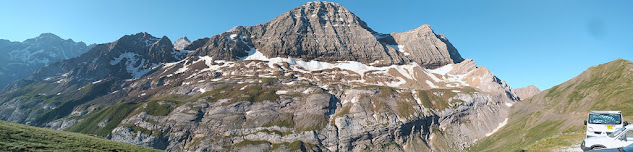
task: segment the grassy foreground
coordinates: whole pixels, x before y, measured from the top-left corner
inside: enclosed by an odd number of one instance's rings
[[[113,141],[105,139],[82,134],[28,126],[19,124],[0,121],[0,151],[145,151],[159,151],[154,149],[123,143]]]

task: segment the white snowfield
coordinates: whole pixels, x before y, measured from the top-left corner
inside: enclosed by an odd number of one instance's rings
[[[405,78],[409,80],[416,80],[414,69],[418,68],[430,77],[437,82],[443,81],[444,82],[456,82],[462,86],[469,86],[466,82],[462,80],[466,75],[447,75],[449,78],[438,78],[431,73],[435,73],[441,75],[445,75],[453,69],[451,64],[442,67],[437,69],[431,70],[426,69],[420,66],[416,63],[412,63],[404,65],[394,65],[382,67],[378,67],[364,64],[356,61],[340,61],[335,63],[331,63],[318,61],[304,61],[300,59],[296,59],[291,57],[283,58],[279,57],[271,58],[266,57],[260,52],[255,49],[251,49],[248,56],[243,58],[242,60],[252,60],[267,61],[270,68],[273,68],[275,64],[286,63],[292,66],[296,66],[300,70],[307,72],[318,71],[337,68],[352,71],[362,76],[367,72],[373,71],[386,72],[390,69],[395,69]],[[440,88],[430,81],[425,81],[433,88]],[[387,85],[396,87],[400,85],[400,84],[387,84]],[[402,80],[401,84],[403,84],[407,80]]]
[[[431,88],[454,87],[470,86],[464,79],[471,72],[461,75],[454,75],[448,74],[453,68],[453,64],[449,64],[436,69],[427,69],[421,66],[416,63],[412,63],[403,65],[395,65],[379,67],[365,64],[355,61],[340,61],[332,63],[312,60],[310,61],[305,61],[291,57],[279,57],[269,58],[251,46],[247,56],[238,59],[238,61],[247,61],[252,60],[261,61],[265,61],[269,68],[274,68],[278,65],[288,64],[292,70],[305,73],[310,73],[314,71],[319,71],[331,69],[337,69],[347,70],[359,74],[362,80],[357,82],[364,83],[364,78],[367,72],[392,75],[388,73],[391,69],[397,71],[400,75],[393,75],[396,79],[395,81],[383,82],[378,82],[378,85],[383,85],[393,87],[398,87],[410,81],[421,81],[422,84],[426,84]],[[164,63],[166,67],[174,66],[183,62],[182,66],[171,75],[183,73],[189,70],[189,65],[199,62],[204,62],[208,67],[187,78],[188,79],[196,75],[206,71],[211,71],[222,72],[221,68],[230,67],[237,65],[233,61],[215,60],[208,56],[200,56],[199,59],[190,63],[188,60],[171,63]],[[135,61],[135,54],[124,54],[110,63],[114,64],[120,62],[122,58],[131,58],[127,61]],[[135,77],[147,73],[137,67],[129,67],[130,73],[135,73]],[[241,41],[238,35],[230,35],[238,41]],[[425,76],[431,80],[417,80]],[[253,65],[247,64],[247,68]],[[223,64],[212,64],[214,63],[225,63]],[[423,74],[424,76],[418,75]]]

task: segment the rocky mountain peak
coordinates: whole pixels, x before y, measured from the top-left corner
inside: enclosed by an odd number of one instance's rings
[[[0,58],[0,65],[4,65],[0,70],[0,89],[15,80],[27,78],[30,75],[35,71],[49,64],[76,57],[86,52],[93,47],[92,45],[88,46],[82,42],[76,42],[71,39],[67,39],[65,40],[54,34],[50,33],[43,33],[36,37],[28,39],[22,42],[13,42],[6,40],[0,40],[0,51],[3,55]]]
[[[50,44],[54,44],[63,42],[65,40],[54,34],[50,33],[42,33],[37,37],[25,40],[24,43],[31,44],[43,45]],[[73,43],[75,42],[69,39],[68,41]]]
[[[412,30],[400,33],[393,33],[390,35],[397,45],[399,51],[405,54],[412,54],[406,57],[413,62],[425,65],[429,68],[433,68],[452,63],[459,63],[464,60],[456,49],[448,40],[444,35],[435,33],[432,29],[430,25],[425,24]],[[383,38],[384,41],[387,38]]]
[[[176,42],[181,41],[188,42],[192,42],[185,36],[182,37],[176,40]]]
[[[110,47],[110,51],[117,52],[107,55],[115,57],[126,54],[127,53],[131,53],[148,60],[146,63],[155,63],[171,61],[175,60],[172,54],[174,47],[171,40],[168,37],[164,36],[160,38],[155,37],[147,33],[144,32],[131,35],[126,35],[122,37],[118,40],[112,43]]]
[[[426,24],[424,24],[412,30],[407,31],[408,34],[408,32],[423,33],[434,33],[430,25]]]
[[[61,39],[60,37],[52,33],[43,33],[41,34],[37,37],[35,38],[38,39],[50,38],[55,39]]]
[[[185,36],[182,37],[175,41],[174,42],[173,44],[176,50],[183,50],[187,45],[191,44],[191,41]]]
[[[177,60],[173,55],[173,46],[171,40],[165,36],[157,38],[145,32],[130,35],[126,35],[113,42],[104,44],[100,44],[91,49],[87,52],[78,57],[51,64],[35,72],[30,79],[39,80],[52,77],[56,79],[74,80],[66,84],[62,83],[62,85],[69,85],[82,84],[110,77],[114,77],[118,79],[133,79],[138,78],[148,73],[153,68],[161,63],[170,62]],[[60,76],[60,74],[68,73],[65,75]]]
[[[159,44],[163,44],[167,43],[172,44],[170,39],[166,36],[161,37],[156,43]]]
[[[158,38],[153,36],[150,34],[146,32],[141,32],[134,34],[130,35],[126,35],[119,39],[126,39],[140,41],[151,40],[155,41],[159,39]]]
[[[158,63],[169,62],[177,60],[172,53],[174,50],[174,46],[169,38],[165,36],[164,36],[156,42],[150,46],[149,50],[150,52],[148,53],[150,61],[154,61]]]
[[[306,61],[321,61],[326,62],[353,61],[360,62],[367,65],[380,66],[399,65],[413,63],[429,68],[436,68],[444,65],[458,63],[464,60],[444,35],[434,33],[429,25],[423,25],[413,30],[401,33],[383,34],[374,31],[356,15],[344,7],[336,3],[316,1],[307,3],[283,14],[266,23],[253,26],[237,26],[226,32],[205,39],[197,40],[185,47],[178,47],[188,50],[195,50],[190,56],[210,56],[216,60],[222,60],[233,61],[241,59],[256,52],[260,52],[264,56],[270,58],[280,57],[284,58],[289,57],[296,58]]]
[[[529,98],[541,92],[541,90],[537,87],[533,85],[528,85],[528,86],[520,88],[514,89],[514,90],[518,96],[519,96],[521,100],[524,100]]]
[[[142,48],[144,48],[148,47],[158,41],[159,39],[145,32],[135,34],[131,35],[126,35],[122,37],[116,41],[112,43],[111,44],[109,48],[114,49],[118,47],[125,51],[125,52],[129,51],[142,50]],[[145,45],[140,45],[136,45],[140,43]],[[129,49],[132,48],[134,49]]]
[[[359,26],[373,33],[377,33],[368,27],[366,23],[357,16],[347,9],[341,5],[333,2],[317,1],[307,2],[307,3],[288,12],[287,15],[292,15],[290,16],[299,20],[304,20],[300,23],[319,23],[321,26],[335,28],[339,27],[340,28],[347,26],[347,27],[354,26]],[[285,15],[279,17],[285,17],[286,13]]]

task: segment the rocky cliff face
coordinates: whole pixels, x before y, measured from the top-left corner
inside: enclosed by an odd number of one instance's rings
[[[328,68],[314,69],[309,64],[317,64],[327,68],[327,63],[278,62],[264,59],[237,61],[213,61],[209,56],[190,60],[162,67],[165,72],[148,75],[155,81],[144,79],[134,82],[130,86],[152,86],[146,90],[131,89],[125,94],[148,96],[147,102],[139,104],[136,112],[131,112],[110,135],[114,140],[173,150],[197,151],[250,150],[291,150],[297,146],[313,150],[339,151],[350,151],[362,149],[407,151],[427,150],[458,151],[486,136],[504,121],[511,105],[519,99],[508,87],[483,67],[473,66],[466,70],[468,65],[477,65],[471,60],[434,70],[428,70],[416,65],[404,65],[385,68],[366,66],[368,70],[346,69],[346,65],[332,65]],[[169,110],[159,115],[153,112],[158,107]]]
[[[235,61],[247,56],[253,50],[257,50],[267,57],[290,57],[297,58],[307,61],[314,60],[326,62],[347,61],[357,61],[362,63],[383,66],[397,64],[417,63],[428,68],[433,68],[452,63],[460,63],[463,59],[457,51],[443,35],[433,33],[428,24],[414,30],[402,33],[384,34],[378,33],[369,28],[365,22],[348,10],[339,4],[324,2],[310,2],[304,5],[291,10],[264,24],[246,27],[238,26],[229,31],[212,37],[204,45],[188,48],[196,51],[195,56],[203,56],[207,55],[219,60]]]
[[[533,85],[528,85],[528,86],[521,88],[514,89],[515,93],[519,96],[521,100],[527,99],[535,95],[540,93],[541,91],[540,89]]]
[[[88,46],[82,42],[76,42],[70,39],[65,40],[51,33],[44,33],[37,37],[20,42],[13,42],[6,40],[0,40],[0,53],[5,54],[0,57],[0,78],[0,90],[12,81],[25,78],[32,74],[36,70],[41,68],[48,64],[76,57],[88,51],[93,45]]]
[[[14,83],[15,88],[0,95],[0,119],[102,136],[114,140],[173,151],[361,151],[460,151],[505,125],[510,108],[519,98],[509,86],[484,67],[469,59],[464,60],[443,35],[436,34],[426,25],[408,32],[387,34],[376,33],[357,17],[338,4],[323,2],[312,2],[292,10],[264,24],[246,27],[239,26],[227,32],[194,41],[187,45],[174,45],[165,37],[159,39],[145,33],[125,36],[112,43],[98,45],[85,55],[42,68],[29,79]]]

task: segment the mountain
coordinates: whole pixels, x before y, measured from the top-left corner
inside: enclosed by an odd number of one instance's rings
[[[178,50],[182,50],[187,46],[192,43],[191,42],[186,36],[184,37],[182,37],[175,41],[174,42],[173,44],[175,49]]]
[[[23,125],[1,121],[0,122],[0,142],[0,150],[3,151],[157,151],[157,150],[134,145],[116,142],[96,137],[75,133],[39,128]]]
[[[430,26],[424,25],[413,30],[401,33],[383,34],[373,31],[365,22],[348,10],[336,3],[320,2],[310,2],[281,15],[266,23],[249,27],[238,26],[226,32],[212,37],[203,41],[204,45],[192,45],[186,50],[195,50],[194,56],[203,56],[208,55],[215,59],[230,61],[235,61],[248,55],[257,50],[267,57],[287,57],[300,58],[307,61],[314,60],[326,62],[347,61],[356,61],[364,64],[379,65],[405,64],[414,62],[428,68],[436,68],[447,64],[460,63],[463,59],[454,47],[443,35],[434,33]]]
[[[471,150],[476,151],[510,151],[517,150],[540,151],[561,151],[567,149],[580,150],[579,146],[585,136],[585,127],[583,123],[590,110],[620,110],[627,121],[633,120],[633,111],[631,106],[633,98],[630,94],[633,90],[633,62],[621,59],[591,67],[579,75],[561,84],[557,85],[514,105],[507,125],[492,135],[478,142]]]
[[[29,39],[22,42],[13,42],[6,40],[0,39],[0,53],[5,54],[6,55],[0,56],[0,77],[0,89],[4,88],[6,85],[15,80],[26,78],[38,69],[43,67],[48,64],[76,57],[84,53],[94,46],[92,45],[87,46],[84,42],[76,42],[70,39],[65,40],[51,33],[44,33],[35,38]]]
[[[138,78],[150,72],[163,63],[175,61],[173,45],[167,37],[157,38],[145,33],[140,33],[132,35],[127,35],[112,43],[100,44],[78,57],[47,65],[33,73],[30,77],[12,82],[1,97],[8,99],[9,103],[17,102],[21,105],[31,105],[26,107],[37,107],[42,106],[46,108],[34,110],[18,110],[23,107],[12,106],[0,108],[0,111],[12,111],[13,115],[6,115],[0,116],[4,120],[29,124],[34,123],[38,124],[63,117],[71,113],[74,107],[120,89],[113,86]],[[104,100],[117,99],[114,97]],[[115,101],[103,101],[110,103]]]
[[[381,34],[372,30],[359,18],[339,4],[324,2],[309,2],[262,24],[247,27],[239,26],[217,35],[196,40],[180,49],[180,42],[186,42],[186,38],[173,43],[167,37],[157,38],[145,33],[124,36],[116,41],[96,46],[82,56],[52,64],[40,69],[28,78],[13,82],[8,89],[0,93],[0,119],[37,126],[95,135],[118,141],[170,151],[382,151],[460,151],[497,130],[507,122],[511,108],[519,99],[510,86],[487,69],[471,59],[463,59],[444,35],[437,34],[427,25],[402,33]]]
[[[533,85],[529,85],[521,88],[513,89],[514,91],[522,100],[527,99],[541,92],[541,90],[537,87]]]

